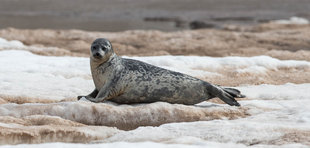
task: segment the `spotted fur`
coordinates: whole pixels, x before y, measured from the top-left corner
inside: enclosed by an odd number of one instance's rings
[[[90,61],[92,77],[96,88],[92,93],[86,96],[79,96],[78,99],[84,97],[93,102],[101,102],[107,100],[119,103],[124,103],[128,104],[133,103],[149,103],[159,101],[182,104],[191,105],[216,97],[218,97],[228,104],[237,106],[241,105],[233,98],[238,97],[244,97],[238,90],[230,88],[223,88],[209,83],[182,73],[172,71],[149,64],[144,62],[131,59],[121,58],[114,53],[111,43],[107,39],[99,38],[92,43],[91,50],[91,54]]]

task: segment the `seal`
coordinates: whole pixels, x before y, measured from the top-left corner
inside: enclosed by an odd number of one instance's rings
[[[239,90],[231,88],[224,88],[217,85],[214,85],[207,82],[182,73],[172,71],[149,64],[141,61],[130,59],[122,58],[116,55],[110,42],[106,39],[102,38],[98,38],[92,43],[91,48],[90,64],[92,77],[95,85],[95,90],[86,96],[78,96],[78,100],[84,97],[88,100],[94,102],[102,102],[108,100],[114,102],[123,104],[140,103],[148,103],[160,101],[176,104],[193,105],[209,99],[217,97],[226,103],[233,106],[240,106],[240,104],[234,99],[244,97]]]

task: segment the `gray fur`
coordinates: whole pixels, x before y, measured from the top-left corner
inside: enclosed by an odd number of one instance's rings
[[[131,59],[121,58],[114,53],[111,43],[107,39],[99,38],[94,41],[91,47],[91,54],[90,61],[92,77],[96,88],[92,93],[84,97],[93,102],[101,102],[107,100],[118,103],[124,103],[128,104],[133,103],[147,103],[159,101],[182,104],[191,105],[216,97],[218,97],[228,104],[230,105],[241,106],[234,98],[237,97],[244,97],[239,90],[228,88],[223,88],[209,83],[182,73],[172,71],[155,66],[139,61]],[[79,96],[78,99],[79,99],[84,96]]]

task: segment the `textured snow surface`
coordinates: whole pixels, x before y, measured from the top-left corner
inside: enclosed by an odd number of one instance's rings
[[[85,94],[93,89],[92,78],[91,80],[89,65],[89,60],[85,58],[65,57],[48,57],[35,55],[29,52],[25,51],[10,50],[0,51],[0,74],[0,94],[15,95],[17,94],[22,96],[37,97],[60,100],[69,97],[73,97],[80,93]]]
[[[310,139],[310,82],[298,84],[288,83],[280,85],[265,84],[257,85],[242,85],[235,87],[248,97],[239,101],[242,107],[232,107],[220,102],[203,102],[194,106],[189,106],[159,102],[149,104],[121,105],[110,103],[95,103],[84,101],[76,101],[76,96],[88,94],[94,87],[90,73],[89,58],[39,56],[23,50],[1,50],[0,55],[0,144],[14,144],[31,143],[35,145],[9,145],[3,147],[207,147],[308,147]],[[300,71],[310,67],[310,62],[305,61],[281,60],[265,56],[249,57],[226,57],[220,58],[189,56],[160,56],[156,57],[129,57],[169,69],[174,70],[198,77],[210,77],[221,75],[220,70],[227,67],[241,73],[249,73],[243,77],[249,77],[257,73],[268,75],[268,71],[276,71],[281,68],[288,69],[293,68]],[[5,40],[0,40],[0,47],[13,48],[23,45],[18,42],[9,42]],[[68,144],[73,143],[90,143],[92,144]],[[67,142],[65,143],[52,143],[54,142]],[[45,144],[36,143],[50,142]]]
[[[65,57],[51,57],[35,55],[26,51],[6,50],[0,52],[0,94],[7,95],[15,95],[31,97],[36,97],[59,100],[67,98],[73,98],[80,95],[89,93],[94,87],[90,73],[89,62],[89,58]],[[219,73],[213,71],[229,67],[233,69],[238,69],[238,71],[246,71],[252,73],[262,73],[266,70],[275,70],[279,68],[297,68],[301,69],[310,67],[310,62],[289,60],[283,61],[273,58],[265,56],[251,57],[230,57],[218,58],[191,56],[159,56],[155,57],[130,57],[139,60],[165,68],[181,72],[194,76],[201,77],[220,75]]]
[[[197,143],[197,145],[174,144],[166,144],[151,142],[132,143],[124,142],[117,142],[113,143],[93,144],[78,144],[58,143],[38,144],[28,145],[24,144],[20,145],[8,146],[9,145],[3,146],[0,147],[7,148],[43,148],[41,147],[50,148],[98,148],[107,147],[126,148],[177,148],[206,148],[204,147],[213,148],[225,147],[234,148],[246,148],[247,146],[241,144],[229,143],[225,143],[207,142]],[[307,148],[307,146],[298,144],[288,144],[286,145],[277,146],[263,145],[256,145],[251,147],[256,148],[280,148],[278,147],[285,148],[293,148],[291,147],[298,148]]]
[[[23,43],[19,41],[16,40],[8,41],[2,38],[0,38],[0,49],[4,49],[8,48],[6,49],[16,48],[14,49],[19,48],[23,48],[25,47]]]

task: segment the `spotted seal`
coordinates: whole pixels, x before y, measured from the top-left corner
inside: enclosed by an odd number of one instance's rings
[[[101,102],[108,100],[113,102],[129,104],[134,103],[148,103],[160,101],[174,103],[189,105],[193,105],[212,98],[217,97],[219,98],[229,105],[240,106],[240,104],[234,99],[244,97],[239,90],[231,88],[224,88],[201,80],[188,75],[158,67],[141,61],[118,57],[113,50],[112,45],[107,39],[99,38],[92,43],[90,61],[91,71],[95,87],[93,92],[86,96],[78,96],[78,100],[83,97],[93,102]]]

